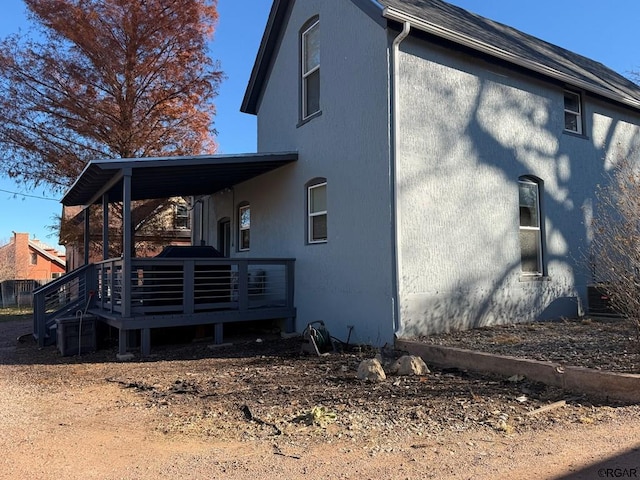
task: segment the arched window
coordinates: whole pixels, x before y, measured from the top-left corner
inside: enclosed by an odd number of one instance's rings
[[[327,231],[327,182],[326,178],[320,177],[307,182],[306,186],[307,196],[306,202],[307,206],[307,243],[311,244],[320,243],[326,243],[328,238]]]
[[[519,230],[520,236],[521,266],[522,274],[529,276],[543,276],[543,268],[542,216],[540,199],[541,187],[542,182],[537,178],[529,176],[521,176],[518,181],[519,189],[519,215],[520,223]]]

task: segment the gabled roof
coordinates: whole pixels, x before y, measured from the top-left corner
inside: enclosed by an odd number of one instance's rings
[[[387,19],[402,22],[406,20],[415,28],[483,53],[531,70],[554,79],[636,108],[640,108],[640,87],[626,78],[600,63],[522,32],[513,28],[480,16],[439,0],[377,0],[385,6],[383,14]]]
[[[380,17],[391,23],[409,21],[413,30],[419,30],[462,46],[499,59],[574,87],[582,89],[640,110],[640,87],[621,75],[602,64],[507,26],[472,13],[440,0],[333,0],[338,1],[351,1],[372,16],[371,4],[377,5]],[[295,0],[274,0],[272,8],[241,108],[242,112],[256,114],[259,99],[285,25],[288,11]]]
[[[298,154],[294,152],[274,153],[235,155],[208,155],[173,157],[141,158],[96,160],[89,163],[64,196],[61,202],[66,206],[87,205],[100,202],[103,194],[108,193],[110,203],[121,201],[123,194],[123,176],[131,174],[131,200],[141,200],[187,196],[207,195],[227,188],[297,160]]]

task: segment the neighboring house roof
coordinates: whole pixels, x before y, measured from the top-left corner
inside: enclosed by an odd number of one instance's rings
[[[94,160],[89,163],[64,196],[61,203],[66,206],[87,205],[100,202],[103,194],[108,193],[110,202],[122,201],[123,191],[123,178],[127,172],[131,172],[131,200],[142,200],[183,196],[207,195],[230,187],[297,160],[298,154],[294,152],[279,153],[249,154],[241,155],[209,155],[172,157]]]
[[[55,250],[51,247],[38,240],[33,240],[29,239],[29,247],[33,249],[37,252],[51,261],[51,262],[56,263],[61,267],[64,268],[66,264],[65,260],[62,259],[55,254]]]
[[[621,75],[602,64],[507,26],[472,13],[440,0],[350,0],[371,15],[371,3],[379,5],[380,16],[392,22],[409,21],[413,28],[518,66],[640,110],[640,87]],[[295,0],[274,0],[271,11],[242,105],[241,110],[246,113],[256,114],[258,102],[285,24],[288,10]]]

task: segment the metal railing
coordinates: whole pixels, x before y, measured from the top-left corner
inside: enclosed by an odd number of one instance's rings
[[[293,308],[294,259],[230,259],[186,258],[137,258],[132,260],[128,283],[123,283],[123,259],[110,259],[96,264],[97,289],[96,307],[117,314],[128,312],[131,317],[153,314],[188,314],[204,312],[229,310],[242,312],[260,308],[279,307]]]
[[[94,265],[90,264],[77,269],[33,291],[34,310],[33,315],[33,334],[39,346],[55,343],[56,339],[52,337],[53,327],[57,318],[73,314],[80,309],[85,310],[92,297],[91,292],[95,291],[95,270]]]
[[[134,258],[126,281],[123,258],[116,258],[81,267],[34,291],[34,324],[33,333],[40,346],[56,343],[54,327],[57,319],[91,307],[93,313],[104,318],[120,318],[128,322],[131,329],[143,317],[151,320],[152,326],[180,325],[184,316],[215,312],[219,321],[229,321],[264,318],[272,314],[284,312],[284,316],[294,315],[294,259],[237,259],[181,258]]]

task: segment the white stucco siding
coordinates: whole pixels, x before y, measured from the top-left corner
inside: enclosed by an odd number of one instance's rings
[[[400,335],[408,336],[483,325],[575,314],[578,302],[589,282],[583,263],[588,229],[585,210],[604,169],[604,158],[610,155],[612,141],[629,149],[638,130],[633,121],[585,96],[586,136],[579,137],[563,133],[564,111],[563,89],[524,77],[485,62],[477,62],[410,38],[402,44],[399,116],[400,130],[398,165],[399,253],[401,324]],[[520,258],[518,177],[529,174],[542,180],[542,208],[544,216],[544,244],[545,278],[541,281],[522,281]]]

